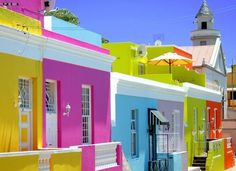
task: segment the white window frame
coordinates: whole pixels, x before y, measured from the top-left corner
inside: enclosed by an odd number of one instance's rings
[[[198,109],[196,108],[194,108],[194,132],[195,130],[194,140],[197,141],[198,139]]]
[[[27,112],[31,111],[31,113],[29,115],[29,121],[30,127],[28,131],[29,131],[29,136],[31,137],[28,137],[30,141],[30,149],[32,149],[33,145],[33,82],[32,78],[23,77],[19,77],[18,80],[18,96],[20,96],[20,92],[19,87],[20,87],[19,82],[21,80],[25,80],[29,81],[29,107],[22,107],[22,99],[17,99],[21,101],[18,101],[19,104],[20,102],[19,109],[20,110],[19,117],[19,126],[20,130],[22,126],[21,120],[21,116],[20,113],[23,112]],[[22,144],[21,139],[20,139],[22,135],[21,136],[21,131],[19,131],[19,144],[21,149]],[[20,98],[22,97],[17,97]]]
[[[207,107],[207,117],[206,115],[207,121],[207,138],[210,138],[211,128],[211,122],[212,118],[210,116],[211,107]]]
[[[32,95],[33,97],[32,84],[32,79],[23,77],[20,77],[18,80],[18,88],[20,88],[20,80],[27,81],[28,81],[29,86],[28,84],[29,93],[28,91],[29,97],[28,101],[28,105],[27,107],[23,101],[22,96],[20,92],[20,89],[18,89],[18,93],[19,95],[18,97],[20,101],[18,102],[20,102],[20,106],[19,106],[22,111],[29,109],[33,109],[32,98],[33,100]]]
[[[57,82],[52,80],[46,80],[45,83],[45,103],[46,103],[45,105],[46,109],[46,113],[55,114],[57,113]],[[52,104],[54,109],[52,110],[48,110],[47,106],[47,102],[46,98],[47,94],[46,95],[47,91],[47,86],[46,84],[48,83],[52,85],[51,89],[52,88],[53,90],[52,95],[54,99],[53,104]]]
[[[217,124],[217,117],[218,109],[216,108],[214,108],[214,138],[216,138]]]
[[[131,125],[130,130],[131,128],[130,132],[131,130],[131,157],[133,158],[137,158],[139,154],[138,149],[138,111],[137,109],[133,109],[132,111],[131,109],[130,125],[131,123],[130,127]],[[135,138],[132,137],[135,135]],[[133,115],[134,113],[134,117],[133,119]]]
[[[145,73],[145,64],[140,62],[138,64],[138,75],[144,75]]]
[[[92,142],[92,133],[91,116],[91,102],[92,104],[91,96],[92,98],[91,93],[92,93],[91,90],[91,86],[89,85],[82,85],[82,93],[81,92],[82,96],[82,143],[85,144],[91,144]],[[85,89],[89,90],[88,96],[89,98],[89,100],[85,99],[86,100],[85,102],[83,98],[84,94],[83,95],[84,91],[83,90]],[[84,129],[84,124],[86,124],[87,128],[87,129]],[[88,102],[88,107],[83,103]],[[86,130],[87,130],[86,135],[87,133],[86,137],[84,134]],[[85,119],[88,122],[84,122]],[[83,140],[86,138],[87,136],[87,140]],[[84,113],[88,113],[88,115],[86,114]]]

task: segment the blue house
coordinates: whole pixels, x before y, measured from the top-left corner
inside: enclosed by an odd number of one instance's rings
[[[126,163],[124,161],[124,166],[123,170],[131,170],[135,171],[146,170],[157,170],[166,169],[169,171],[178,171],[187,170],[187,156],[184,145],[183,106],[185,91],[182,87],[175,86],[135,77],[117,73],[111,73],[111,109],[112,131],[112,140],[122,142],[122,146]]]

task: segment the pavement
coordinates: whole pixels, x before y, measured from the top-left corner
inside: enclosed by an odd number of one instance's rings
[[[232,168],[225,170],[226,171],[236,171],[236,159],[235,162],[235,166]]]

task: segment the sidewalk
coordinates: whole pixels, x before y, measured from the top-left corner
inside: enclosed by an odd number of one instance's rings
[[[236,159],[235,162],[235,166],[232,168],[225,170],[226,171],[236,171]]]

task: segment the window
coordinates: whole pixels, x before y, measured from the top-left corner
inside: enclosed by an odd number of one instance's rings
[[[206,41],[200,41],[200,46],[204,46],[208,44],[207,43]]]
[[[145,74],[145,64],[141,63],[138,63],[138,74],[141,75]]]
[[[31,85],[30,87],[31,83],[31,80],[27,79],[19,79],[18,82],[19,91],[18,89],[19,96],[20,108],[25,109],[30,109],[31,107]]]
[[[230,91],[229,95],[229,99],[232,100],[236,100],[236,91]]]
[[[207,22],[202,22],[201,25],[201,29],[207,29]]]
[[[83,144],[87,144],[91,143],[91,86],[87,85],[82,85],[82,140]]]
[[[138,120],[137,122],[138,116],[138,111],[136,110],[131,110],[131,156],[134,157],[138,157],[138,143],[137,130],[137,126]]]
[[[56,113],[56,83],[52,82],[46,81],[45,85],[46,91],[46,112],[51,113]]]

